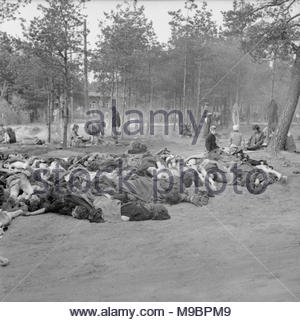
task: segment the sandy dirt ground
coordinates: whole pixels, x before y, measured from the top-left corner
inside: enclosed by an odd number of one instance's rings
[[[93,224],[86,221],[78,221],[70,217],[53,214],[31,217],[20,217],[13,222],[5,236],[0,242],[0,254],[10,259],[10,265],[0,268],[0,300],[5,301],[298,301],[300,297],[300,200],[299,196],[300,176],[292,173],[296,170],[300,170],[300,154],[283,153],[276,159],[271,159],[266,152],[261,151],[251,155],[255,158],[265,157],[280,171],[289,176],[288,185],[275,184],[267,188],[266,192],[260,195],[251,195],[244,188],[241,195],[234,193],[232,186],[227,186],[225,192],[220,195],[210,199],[208,206],[198,208],[188,204],[182,204],[170,207],[171,221],[157,221]],[[166,145],[170,150],[185,156],[200,152],[203,148],[203,141],[193,147],[188,139],[173,140],[175,139],[151,139],[150,150],[155,151]],[[71,151],[54,150],[48,154],[66,156],[73,153],[87,153],[82,149],[75,152]],[[126,147],[103,148],[108,151],[124,151]],[[40,148],[40,154],[46,153],[45,148]]]

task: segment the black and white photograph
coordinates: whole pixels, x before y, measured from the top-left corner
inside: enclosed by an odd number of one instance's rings
[[[80,311],[84,306],[70,305],[69,317],[114,317],[139,320],[146,318],[212,317],[233,315],[235,303],[300,302],[300,292],[300,0],[0,0],[0,311],[11,302],[97,302],[96,311]],[[158,305],[163,302],[187,303],[172,310]],[[103,302],[122,302],[123,312],[118,306],[101,308]],[[126,310],[126,303],[147,303],[142,307]]]

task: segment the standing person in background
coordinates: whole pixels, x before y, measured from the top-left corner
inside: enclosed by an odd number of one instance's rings
[[[231,132],[229,140],[229,146],[231,150],[236,150],[242,148],[243,142],[244,141],[243,138],[242,134],[239,131],[239,126],[237,125],[233,125],[233,132]]]
[[[212,113],[208,112],[204,122],[203,129],[203,138],[205,138],[209,135],[210,131],[210,129],[212,121]]]
[[[208,136],[210,132],[210,128],[212,121],[212,114],[209,107],[208,102],[205,102],[203,110],[203,113],[206,113],[206,117],[204,121],[202,132],[202,136],[204,139]]]
[[[300,124],[300,112],[297,112],[295,118],[296,116],[296,120],[297,124]]]
[[[118,135],[120,135],[119,129],[121,125],[121,122],[120,115],[115,106],[113,106],[112,109],[112,136],[115,141],[116,145],[118,142]]]
[[[240,109],[238,104],[237,102],[233,105],[232,110],[232,119],[233,125],[238,125],[239,127],[240,119],[239,121],[240,115],[239,116]]]
[[[6,132],[3,124],[0,124],[0,143],[4,143],[5,139],[5,134]]]

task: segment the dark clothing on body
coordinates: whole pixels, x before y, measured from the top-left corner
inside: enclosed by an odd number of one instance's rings
[[[214,150],[219,148],[217,144],[216,143],[216,138],[214,134],[210,133],[209,134],[206,139],[205,144],[205,146],[208,152],[210,152]]]

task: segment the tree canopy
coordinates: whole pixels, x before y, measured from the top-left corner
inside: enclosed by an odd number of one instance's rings
[[[94,82],[90,86],[100,93],[101,97],[107,101],[115,97],[119,108],[125,111],[129,108],[138,107],[142,109],[155,108],[180,109],[184,111],[191,109],[198,115],[207,101],[214,111],[221,112],[224,123],[231,121],[227,114],[236,102],[241,108],[241,115],[249,120],[266,120],[268,105],[273,98],[279,104],[279,111],[283,116],[278,124],[278,137],[284,138],[290,125],[299,98],[298,71],[300,28],[299,0],[260,0],[251,2],[242,0],[234,0],[232,9],[223,13],[224,20],[222,25],[217,24],[211,11],[205,0],[200,6],[196,0],[182,0],[183,9],[169,11],[170,36],[167,43],[159,43],[151,20],[147,17],[145,7],[138,1],[120,1],[113,10],[106,12],[99,22],[98,31],[98,39],[95,49],[88,51],[88,66],[94,77]],[[24,36],[19,39],[1,31],[0,56],[0,82],[1,96],[11,101],[12,93],[23,99],[25,108],[45,109],[54,99],[59,101],[66,129],[69,121],[70,104],[72,97],[83,95],[83,23],[85,19],[82,0],[45,0],[38,5],[39,15],[30,21],[22,20]],[[30,4],[30,0],[11,2],[7,0],[0,0],[1,18],[0,23],[17,18],[22,6]],[[285,139],[281,139],[274,145],[282,146]],[[67,137],[65,132],[64,140],[66,144]]]

